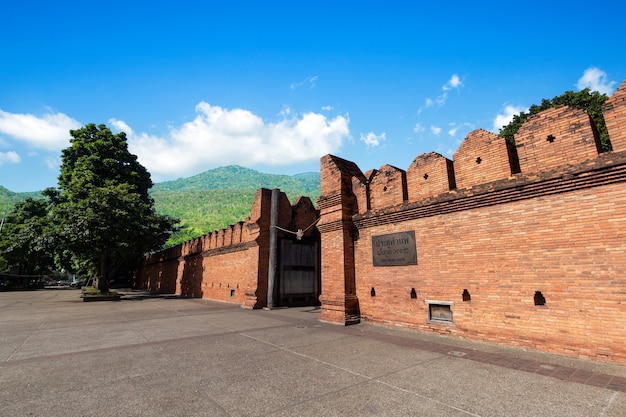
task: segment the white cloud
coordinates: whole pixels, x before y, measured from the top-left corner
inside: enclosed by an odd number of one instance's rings
[[[56,157],[49,156],[44,158],[45,165],[51,170],[55,171],[59,170],[59,169],[61,165],[61,159],[58,157]]]
[[[453,74],[449,80],[442,86],[443,94],[439,96],[434,99],[430,98],[426,98],[425,102],[424,107],[420,108],[417,113],[420,114],[424,108],[434,107],[435,106],[439,107],[443,106],[446,102],[448,97],[448,92],[454,89],[458,89],[463,86],[463,82],[457,74]]]
[[[440,135],[442,130],[441,128],[433,125],[430,128],[431,133],[433,133],[435,135]]]
[[[10,151],[6,152],[0,152],[0,165],[2,165],[6,163],[19,163],[21,159],[19,155],[15,152],[13,151]]]
[[[323,111],[332,111],[334,109],[333,106],[327,105],[329,106],[324,106],[320,109]]]
[[[81,124],[77,121],[62,113],[50,113],[39,117],[29,114],[18,114],[10,113],[0,110],[0,133],[3,133],[17,140],[25,142],[32,147],[50,150],[60,150],[68,146],[70,137],[69,130],[80,128]]]
[[[590,67],[584,71],[583,76],[577,81],[576,87],[580,90],[587,88],[593,91],[597,91],[610,96],[613,91],[616,81],[609,81],[606,73],[598,68],[594,67]]]
[[[134,133],[131,127],[123,121],[113,118],[108,121],[111,126],[116,129],[124,132],[128,135],[133,135]]]
[[[425,129],[420,123],[416,123],[415,127],[413,129],[414,132],[417,133],[423,132]]]
[[[312,77],[308,77],[303,80],[299,82],[293,82],[290,86],[290,90],[294,90],[301,87],[305,85],[308,85],[310,89],[311,89],[315,88],[316,84],[317,81],[319,77],[317,76],[310,76]]]
[[[463,123],[458,125],[457,124],[453,122],[454,123],[450,123],[451,128],[448,132],[449,135],[453,137],[457,134],[459,130],[464,129],[469,130],[467,131],[474,129],[474,125],[470,123],[466,122]]]
[[[194,120],[172,129],[165,137],[134,133],[128,136],[129,150],[138,156],[139,160],[152,174],[156,180],[160,180],[194,173],[218,166],[237,164],[248,166],[257,164],[274,165],[286,165],[313,161],[328,153],[334,153],[341,147],[343,140],[349,138],[349,120],[341,115],[329,120],[324,114],[308,113],[300,115],[282,114],[287,118],[275,123],[266,123],[258,116],[249,111],[241,109],[227,109],[202,102],[196,106],[197,115]]]
[[[457,74],[453,74],[448,82],[441,88],[445,91],[447,91],[462,86],[462,82],[460,79]]]
[[[291,115],[292,113],[292,111],[290,107],[288,106],[283,106],[283,107],[279,113],[278,112],[278,116],[285,118]]]
[[[386,140],[386,133],[383,132],[381,135],[377,135],[372,132],[370,132],[366,135],[365,135],[361,133],[360,138],[360,140],[364,142],[367,146],[368,147],[374,147],[379,146],[381,142]]]
[[[493,122],[493,132],[499,133],[502,128],[510,123],[515,115],[528,111],[528,107],[510,105],[506,105],[503,113],[496,115]]]

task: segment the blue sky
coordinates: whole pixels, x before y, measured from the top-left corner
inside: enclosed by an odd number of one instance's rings
[[[591,3],[563,2],[460,2],[365,1],[269,2],[224,1],[130,2],[52,2],[21,0],[0,7],[0,184],[12,191],[34,191],[57,185],[61,150],[69,145],[69,130],[94,122],[128,134],[129,148],[150,171],[155,182],[190,176],[219,166],[238,164],[270,173],[293,174],[319,170],[319,158],[329,152],[357,163],[363,171],[389,164],[406,170],[417,155],[435,150],[450,159],[468,132],[480,127],[495,133],[517,112],[567,91],[588,87],[610,94],[626,79],[626,4],[620,0]]]

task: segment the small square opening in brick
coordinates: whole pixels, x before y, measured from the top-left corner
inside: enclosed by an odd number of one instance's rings
[[[236,292],[235,288],[231,288],[230,291],[230,298],[235,298],[235,292]]]
[[[446,302],[428,301],[428,321],[431,322],[449,324],[453,324],[452,303],[450,302]]]

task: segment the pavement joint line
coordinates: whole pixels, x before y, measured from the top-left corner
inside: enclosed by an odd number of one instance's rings
[[[626,378],[599,372],[587,371],[577,368],[527,359],[511,358],[501,354],[463,348],[432,342],[412,339],[400,336],[392,336],[368,330],[362,330],[361,335],[390,343],[414,347],[419,349],[437,353],[444,353],[457,352],[464,353],[464,355],[450,355],[461,359],[465,359],[505,368],[544,376],[568,382],[584,384],[619,392],[626,392]],[[576,377],[577,373],[585,375],[581,378]],[[518,368],[519,362],[525,365]]]
[[[356,329],[359,324],[352,326],[337,326],[325,323],[326,328],[338,332],[352,334],[356,336],[366,337],[393,344],[417,348],[421,350],[450,355],[459,358],[523,372],[545,376],[567,382],[588,385],[619,392],[626,392],[626,378],[600,372],[588,371],[577,368],[528,359],[512,358],[501,354],[465,348],[461,348],[451,345],[416,339],[402,336],[385,334],[366,329],[359,329],[358,333],[351,329]],[[306,320],[280,315],[283,320],[295,323],[311,323]],[[464,353],[462,355],[451,355],[450,352]]]
[[[185,337],[151,341],[114,346],[103,348],[88,349],[49,355],[43,355],[13,360],[7,359],[0,363],[0,367],[16,365],[27,362],[36,362],[72,356],[99,353],[118,350],[130,349],[147,346],[163,344],[186,340],[200,339],[210,337],[223,337],[229,335],[239,335],[249,337],[244,333],[251,331],[251,329],[239,330],[233,330],[220,326],[214,326],[227,331],[219,333],[211,333]],[[287,327],[289,325],[276,325],[253,329],[253,331],[274,329]],[[26,340],[11,354],[11,358],[17,352],[26,341]]]
[[[16,349],[9,355],[5,361],[5,363],[10,361],[13,356],[18,352],[31,337],[35,332],[35,330],[31,330],[28,335]]]
[[[618,392],[614,392],[611,397],[607,403],[604,407],[599,416],[601,417],[606,415],[607,413],[611,408],[613,403],[617,398],[619,394]]]
[[[375,377],[371,377],[326,361],[295,351],[290,348],[284,346],[280,346],[275,344],[250,335],[243,334],[243,335],[261,343],[265,344],[300,357],[322,364],[359,377],[365,379],[365,381],[334,391],[332,394],[336,394],[336,392],[345,390],[345,389],[364,384],[366,382],[373,382],[381,384],[393,389],[401,391],[411,395],[416,396],[435,403],[442,406],[447,407],[474,417],[481,417],[481,416],[462,409],[452,405],[418,393],[414,391],[408,390],[389,383],[384,382],[378,379],[381,376]],[[392,375],[396,371],[383,376]],[[332,393],[326,393],[325,396]]]

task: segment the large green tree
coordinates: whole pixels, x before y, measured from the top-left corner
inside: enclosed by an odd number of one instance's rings
[[[60,249],[65,255],[59,258],[69,269],[78,264],[90,265],[94,272],[97,289],[107,293],[110,280],[132,267],[148,252],[161,248],[170,235],[175,230],[177,221],[171,217],[157,214],[149,191],[153,184],[148,171],[138,162],[137,157],[129,152],[125,132],[114,134],[104,125],[89,124],[80,129],[71,130],[71,145],[62,151],[62,162],[59,180],[60,195],[52,211],[60,243]]]
[[[28,275],[50,273],[54,268],[54,233],[51,226],[49,213],[55,195],[54,190],[45,190],[43,199],[37,199],[29,198],[24,201],[16,203],[13,209],[6,217],[0,235],[0,253],[2,268],[16,273]]]
[[[567,91],[561,95],[550,99],[543,99],[540,105],[532,105],[527,112],[523,112],[514,116],[512,121],[501,129],[499,135],[514,143],[514,136],[522,125],[529,117],[547,109],[565,105],[584,110],[588,113],[598,132],[603,151],[608,151],[612,150],[608,132],[602,111],[602,106],[608,98],[607,95],[586,88],[577,92],[571,91]]]

